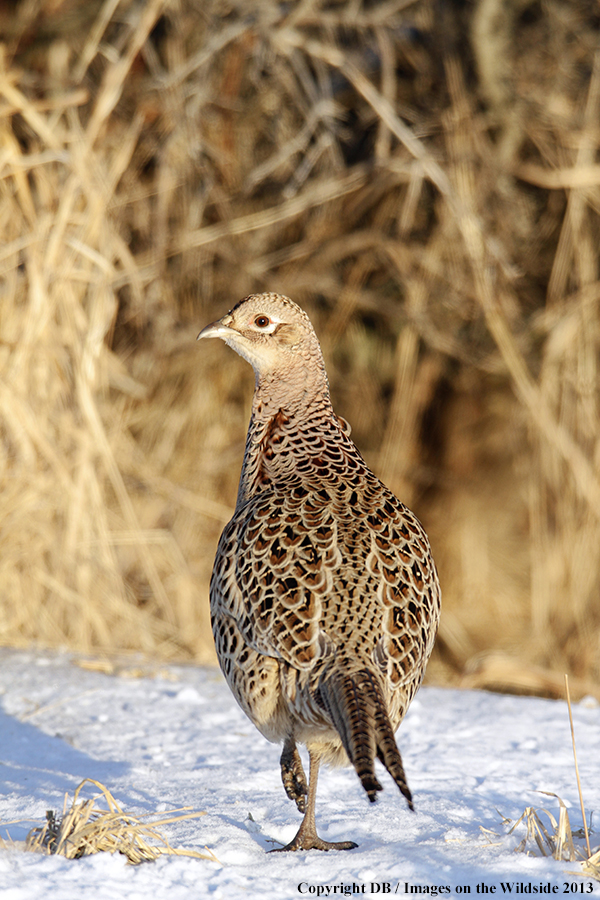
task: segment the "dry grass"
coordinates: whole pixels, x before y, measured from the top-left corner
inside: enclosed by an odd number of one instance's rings
[[[600,849],[592,854],[578,764],[568,676],[564,675],[564,680],[572,742],[575,774],[578,790],[583,827],[573,835],[567,807],[561,798],[553,792],[539,791],[537,792],[556,799],[559,805],[559,817],[557,821],[553,813],[546,809],[527,806],[519,818],[514,822],[503,816],[503,824],[510,827],[507,835],[512,835],[522,824],[526,827],[524,836],[515,848],[515,852],[524,852],[530,855],[550,856],[556,860],[579,861],[581,865],[580,871],[570,873],[594,878],[600,881]],[[498,835],[480,825],[483,833],[492,844]],[[545,824],[540,814],[544,814],[549,823]],[[576,845],[574,837],[581,843],[583,838],[583,846]]]
[[[371,465],[419,512],[432,536],[446,603],[432,677],[452,680],[465,671],[475,685],[481,652],[503,653],[520,684],[544,686],[563,670],[593,688],[600,682],[600,433],[599,104],[598,23],[596,3],[525,0],[436,5],[432,0],[389,0],[377,4],[316,0],[294,4],[172,0],[21,3],[0,22],[5,39],[0,60],[0,439],[2,642],[68,645],[83,651],[140,649],[164,657],[211,658],[206,595],[215,542],[234,502],[253,375],[220,347],[198,348],[192,341],[200,327],[252,290],[280,289],[307,307],[323,340],[335,401]]]
[[[217,860],[211,851],[204,853],[188,849],[173,848],[158,829],[164,825],[205,814],[201,812],[189,813],[183,810],[175,810],[167,817],[159,816],[149,823],[145,823],[139,818],[126,814],[106,787],[93,779],[85,779],[76,789],[70,805],[66,795],[62,814],[59,818],[54,811],[47,811],[45,825],[34,828],[27,834],[24,850],[50,855],[55,854],[74,859],[101,852],[122,853],[132,865],[154,860],[163,855],[181,855],[210,860]],[[83,789],[91,785],[98,789],[106,802],[107,809],[97,806],[98,796],[85,800],[79,798]]]
[[[567,808],[562,800],[556,795],[550,792],[540,792],[556,798],[559,804],[559,817],[558,822],[553,814],[545,808],[539,809],[527,807],[517,821],[513,824],[508,833],[513,834],[520,824],[524,823],[526,827],[526,834],[516,848],[514,852],[524,852],[536,855],[532,848],[534,843],[541,856],[550,856],[556,860],[564,860],[573,861],[578,858],[573,839]],[[539,814],[544,813],[549,821],[550,829],[545,826]]]
[[[599,850],[582,863],[582,871],[584,875],[594,878],[600,882],[600,850]]]
[[[600,879],[600,849],[591,855],[588,846],[580,844],[584,834],[583,829],[573,834],[567,808],[561,798],[554,793],[542,791],[538,792],[555,798],[559,805],[558,821],[552,812],[547,809],[527,806],[522,814],[515,822],[503,817],[503,824],[510,827],[507,834],[512,835],[519,830],[525,829],[525,833],[515,848],[515,852],[536,856],[550,857],[558,861],[580,862],[580,869],[569,874]],[[499,834],[481,827],[483,834],[494,845]]]

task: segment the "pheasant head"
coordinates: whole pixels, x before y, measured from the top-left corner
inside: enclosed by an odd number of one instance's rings
[[[309,403],[316,398],[329,402],[329,389],[320,344],[307,314],[287,297],[273,292],[249,295],[242,300],[222,318],[206,326],[198,335],[198,339],[218,337],[252,365],[256,379],[256,387],[264,400],[267,393],[271,396],[272,403],[280,405],[285,396],[286,405],[300,398]]]

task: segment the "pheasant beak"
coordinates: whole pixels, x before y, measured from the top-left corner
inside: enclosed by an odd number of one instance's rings
[[[231,321],[231,317],[228,315],[208,325],[201,331],[197,337],[197,341],[204,338],[220,338],[225,341],[237,333],[237,332],[226,324],[227,320]]]

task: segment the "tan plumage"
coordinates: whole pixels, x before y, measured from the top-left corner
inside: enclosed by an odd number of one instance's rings
[[[349,426],[333,412],[319,341],[306,314],[287,298],[273,293],[245,297],[231,312],[202,331],[198,338],[220,337],[255,367],[256,384],[235,513],[219,540],[210,589],[212,625],[219,662],[238,703],[267,740],[284,743],[281,761],[284,790],[305,816],[297,836],[284,849],[349,849],[354,842],[329,843],[317,837],[314,815],[319,763],[353,764],[371,802],[382,788],[374,772],[375,756],[384,764],[412,809],[412,801],[394,735],[420,683],[435,639],[440,608],[440,588],[428,540],[417,518],[372,474],[349,436]],[[305,743],[310,755],[310,778],[308,786],[295,743]]]

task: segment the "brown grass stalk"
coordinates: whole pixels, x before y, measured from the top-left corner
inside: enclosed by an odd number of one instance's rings
[[[586,843],[588,859],[592,857],[589,839],[589,835],[584,805],[578,766],[576,749],[574,728],[569,687],[568,675],[565,673],[565,688],[568,708],[575,769],[579,797]]]

